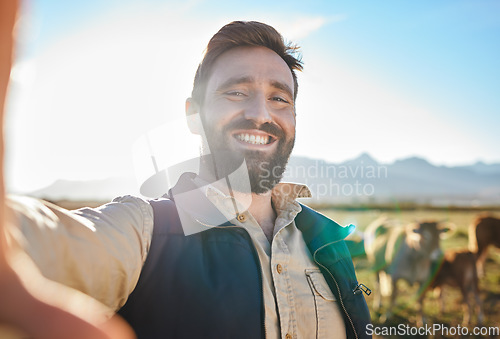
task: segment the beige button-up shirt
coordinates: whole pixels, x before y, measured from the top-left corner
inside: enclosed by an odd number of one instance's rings
[[[74,211],[68,211],[48,203],[28,198],[11,198],[8,206],[15,216],[15,227],[9,228],[9,237],[13,246],[28,254],[46,277],[64,284],[87,294],[115,310],[121,307],[135,287],[150,246],[153,226],[153,210],[149,203],[140,198],[126,196],[117,198],[110,203],[94,209],[86,208]],[[295,198],[311,196],[306,186],[284,183],[279,184],[272,190],[272,202],[277,214],[271,243],[266,237],[260,226],[248,211],[240,210],[241,204],[196,177],[195,182],[211,201],[235,226],[244,228],[249,234],[257,251],[262,271],[265,312],[266,338],[345,338],[345,327],[339,307],[323,276],[314,261],[294,221],[301,208]]]
[[[345,338],[345,327],[339,307],[322,274],[313,259],[300,232],[294,222],[295,216],[302,210],[296,198],[311,197],[310,191],[306,186],[288,183],[280,183],[272,190],[272,203],[277,215],[274,227],[272,242],[269,242],[262,229],[250,213],[244,210],[239,203],[211,185],[206,186],[198,177],[195,181],[199,187],[205,187],[205,193],[209,200],[235,225],[245,228],[249,234],[257,251],[262,271],[265,315],[266,338]]]

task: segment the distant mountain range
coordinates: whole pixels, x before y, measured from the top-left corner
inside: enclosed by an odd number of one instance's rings
[[[483,205],[487,204],[500,205],[500,164],[486,164],[479,162],[473,165],[452,167],[434,165],[422,158],[412,157],[385,164],[379,163],[366,153],[352,160],[337,164],[328,163],[323,161],[301,157],[296,157],[290,160],[287,179],[305,183],[309,186],[315,198],[322,201],[341,202],[370,202],[407,201],[435,205]],[[305,168],[309,168],[309,173],[300,172]],[[318,169],[316,176],[313,169]]]
[[[292,157],[283,180],[307,184],[313,195],[313,201],[329,203],[409,201],[437,205],[460,205],[464,206],[479,205],[500,205],[500,164],[487,164],[480,162],[467,166],[448,167],[434,165],[422,158],[412,157],[385,164],[380,163],[365,153],[354,159],[340,163],[329,163],[323,160],[303,157]],[[45,188],[31,193],[30,195],[52,200],[94,200],[105,201],[117,196],[127,194],[139,195],[139,186],[134,179],[120,178],[110,178],[105,180],[85,181],[74,181],[60,180]]]

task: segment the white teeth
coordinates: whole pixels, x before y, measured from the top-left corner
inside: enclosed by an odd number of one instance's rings
[[[262,145],[267,144],[269,140],[268,136],[253,135],[242,133],[237,135],[236,134],[236,138],[242,141],[249,143],[258,145]]]

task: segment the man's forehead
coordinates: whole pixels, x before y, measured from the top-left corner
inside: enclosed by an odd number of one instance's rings
[[[275,52],[265,47],[243,46],[230,49],[219,56],[215,62],[208,80],[208,84],[217,85],[219,88],[223,83],[230,82],[250,83],[264,80],[273,85],[283,84],[292,90],[293,86],[293,78],[291,70],[283,59]]]

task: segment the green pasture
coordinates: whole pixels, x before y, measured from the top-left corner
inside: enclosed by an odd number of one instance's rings
[[[478,211],[442,210],[427,210],[423,209],[401,210],[378,210],[374,209],[354,210],[320,209],[320,211],[342,225],[353,224],[357,225],[357,231],[349,238],[355,241],[361,241],[362,231],[373,221],[384,213],[390,218],[398,219],[404,222],[427,219],[451,221],[457,228],[441,243],[443,249],[468,249],[468,227],[477,215]],[[480,279],[480,290],[485,318],[484,326],[500,327],[500,250],[493,248],[489,248],[490,254],[485,266],[486,277]],[[462,326],[463,313],[461,293],[455,287],[445,287],[445,313],[441,314],[438,300],[432,292],[427,293],[424,309],[428,326],[439,324],[451,327]],[[384,322],[380,322],[379,315],[373,309],[373,295],[366,297],[372,316],[372,320],[375,326],[397,326],[401,324],[416,326],[416,309],[417,287],[408,285],[400,280],[398,287],[398,298],[396,304],[395,317]],[[359,282],[363,283],[372,289],[375,285],[373,272],[362,251],[362,246],[358,246],[353,252],[354,260]],[[473,314],[471,323],[468,327],[471,332],[476,324],[475,314]],[[384,313],[388,300],[383,300],[381,312]],[[397,336],[386,336],[390,338]],[[450,338],[459,336],[449,336]]]

